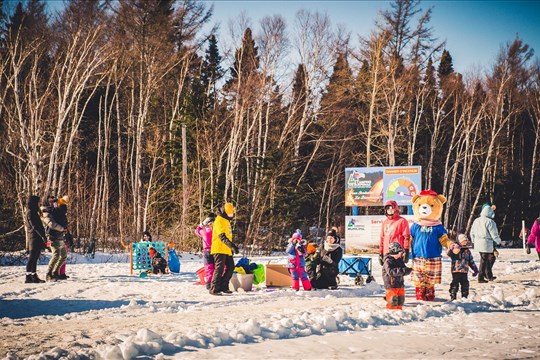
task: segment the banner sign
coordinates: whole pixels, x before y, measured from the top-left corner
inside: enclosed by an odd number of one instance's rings
[[[421,166],[405,166],[401,167],[379,167],[345,168],[345,206],[382,206],[387,200],[393,200],[397,202],[399,206],[407,206],[412,205],[412,197],[421,191]]]
[[[385,218],[384,215],[367,216],[346,216],[345,221],[345,253],[349,254],[372,253],[379,253],[380,238],[382,223]],[[409,227],[414,221],[414,215],[400,215],[409,221]]]

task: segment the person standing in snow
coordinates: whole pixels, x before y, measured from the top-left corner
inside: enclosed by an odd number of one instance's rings
[[[212,281],[210,286],[209,293],[213,295],[221,295],[221,293],[233,293],[229,289],[229,282],[232,277],[235,265],[234,263],[233,254],[238,254],[238,248],[233,242],[232,230],[230,221],[232,220],[235,214],[235,209],[232,203],[226,203],[218,211],[213,225],[212,238],[211,253],[214,257],[215,266]]]
[[[403,259],[405,252],[401,245],[397,242],[393,242],[388,245],[388,253],[384,255],[384,260],[382,270],[382,276],[386,293],[385,299],[387,300],[386,309],[402,309],[405,300],[404,277],[405,276],[411,273],[412,269],[406,266]]]
[[[305,268],[305,256],[307,255],[306,248],[306,241],[302,239],[301,231],[298,228],[289,241],[289,243],[286,249],[288,256],[288,262],[287,266],[291,275],[292,281],[292,290],[298,291],[300,287],[300,279],[302,282],[302,286],[304,290],[309,291],[313,288],[312,287]]]
[[[27,211],[26,215],[29,232],[29,241],[27,245],[27,249],[29,252],[29,256],[26,267],[26,276],[25,283],[44,283],[45,281],[40,279],[37,274],[37,263],[42,250],[46,249],[46,236],[44,228],[40,218],[39,197],[35,195],[30,195],[27,204]]]
[[[335,232],[328,232],[326,239],[320,252],[320,262],[318,266],[316,278],[312,284],[312,287],[316,289],[330,289],[332,290],[337,288],[337,277],[339,273],[339,263],[343,255],[342,249],[335,236]]]
[[[400,215],[398,205],[396,201],[390,200],[385,203],[384,212],[386,216],[382,223],[380,237],[379,258],[379,262],[382,267],[383,263],[383,256],[389,252],[389,245],[394,242],[398,242],[404,250],[404,256],[403,260],[406,264],[409,260],[410,242],[411,236],[408,221]]]
[[[497,279],[493,276],[492,269],[492,260],[494,248],[494,244],[501,245],[501,240],[496,225],[493,219],[495,214],[490,204],[484,204],[479,217],[475,219],[472,225],[470,233],[475,250],[479,251],[480,255],[480,264],[478,280],[479,283],[484,283]]]
[[[206,286],[207,290],[210,290],[210,287],[213,276],[215,266],[214,263],[214,258],[211,253],[212,237],[212,226],[215,219],[215,215],[211,212],[208,217],[204,219],[202,223],[197,226],[195,233],[197,236],[201,237],[202,241],[203,249],[203,260],[205,272],[205,278]]]
[[[67,195],[59,199],[58,200],[58,206],[54,210],[54,217],[60,225],[66,228],[66,232],[64,235],[64,244],[66,251],[66,258],[70,247],[73,248],[73,238],[68,228],[67,208],[67,204],[69,199]],[[66,275],[66,262],[65,260],[59,269],[57,276],[59,280],[64,280],[70,277]]]
[[[452,280],[449,291],[450,292],[451,300],[456,300],[459,289],[461,284],[461,292],[462,298],[467,298],[469,294],[469,285],[468,274],[469,268],[473,270],[473,278],[478,275],[479,271],[474,261],[472,253],[468,247],[469,243],[469,240],[466,234],[459,234],[457,237],[457,243],[460,247],[453,247],[452,245],[447,254],[451,260],[451,264]]]
[[[52,256],[49,262],[46,278],[47,281],[58,281],[58,270],[65,261],[67,256],[64,240],[64,235],[67,231],[67,229],[58,223],[54,216],[55,210],[58,205],[58,200],[52,196],[48,196],[46,204],[41,208],[42,216],[42,221],[45,226],[48,244],[50,241],[50,246],[52,250]]]
[[[536,261],[540,261],[540,215],[539,218],[535,220],[532,226],[530,234],[528,238],[527,245],[527,253],[530,254],[530,247],[534,245],[536,251],[538,255],[539,260]]]

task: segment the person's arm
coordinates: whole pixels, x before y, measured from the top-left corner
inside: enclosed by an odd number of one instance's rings
[[[50,229],[62,232],[66,230],[66,229],[55,221],[54,220],[52,214],[48,213],[44,213],[42,220],[45,226],[49,228]]]
[[[501,244],[501,240],[495,223],[493,220],[487,222],[486,227],[488,233],[493,240],[497,245],[500,245]]]

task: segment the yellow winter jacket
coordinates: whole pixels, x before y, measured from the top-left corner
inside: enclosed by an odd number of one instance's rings
[[[220,238],[220,234],[224,233],[227,238],[232,242],[232,231],[230,221],[223,217],[218,215],[213,223],[212,236],[211,254],[224,254],[232,256],[233,254],[231,248],[224,243]]]

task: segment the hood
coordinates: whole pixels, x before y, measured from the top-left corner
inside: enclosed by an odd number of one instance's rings
[[[481,211],[481,216],[487,217],[491,219],[493,219],[495,215],[495,214],[493,210],[490,206],[484,206]]]
[[[34,195],[30,195],[27,202],[28,209],[33,212],[38,212],[39,208],[39,202],[40,198],[38,196]]]
[[[385,209],[385,215],[389,218],[395,218],[399,217],[399,208],[397,202],[393,200],[390,200],[385,203],[384,208],[385,208],[388,206],[392,206],[394,210],[394,214],[391,216],[387,215]]]

